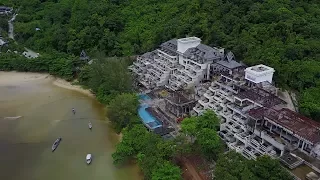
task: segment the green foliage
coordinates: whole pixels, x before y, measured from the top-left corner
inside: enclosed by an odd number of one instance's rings
[[[238,59],[250,65],[262,63],[276,68],[275,79],[278,86],[293,89],[302,93],[306,89],[313,87],[319,87],[320,69],[319,61],[320,53],[320,21],[318,17],[320,13],[320,3],[316,0],[306,2],[298,0],[285,1],[227,0],[185,0],[167,1],[123,0],[119,1],[95,0],[82,0],[76,1],[72,0],[50,1],[26,0],[3,1],[4,3],[20,9],[15,24],[16,40],[36,51],[57,51],[74,54],[78,56],[82,49],[92,52],[103,52],[107,57],[116,56],[129,56],[146,52],[153,49],[163,42],[176,37],[181,38],[187,35],[200,37],[204,43],[213,46],[220,46],[233,51]],[[317,113],[310,113],[303,106],[301,111],[314,119],[318,118]],[[108,101],[108,97],[100,97],[101,101]],[[100,87],[99,93],[104,93],[105,89]],[[35,31],[36,27],[40,27],[41,31]]]
[[[143,125],[136,125],[131,129],[125,128],[122,132],[123,134],[121,142],[117,145],[116,152],[112,154],[113,159],[115,164],[120,164],[133,157],[139,153],[139,151],[141,151],[143,147],[147,142],[145,140],[148,134],[147,130],[146,129]]]
[[[128,64],[127,63],[127,59],[123,58],[109,58],[104,60],[96,60],[88,67],[84,67],[82,72],[80,74],[80,78],[81,76],[80,82],[89,87],[92,91],[96,93],[96,96],[99,101],[105,104],[109,103],[112,99],[114,97],[118,94],[123,93],[127,93],[132,91],[132,79],[130,74],[127,69]]]
[[[154,170],[152,174],[152,180],[181,180],[181,171],[178,167],[167,161],[166,160],[163,164],[159,165],[158,169]]]
[[[175,179],[181,179],[181,173],[178,167],[169,162],[172,158],[175,151],[175,144],[171,141],[165,141],[158,136],[153,133],[148,132],[143,125],[135,125],[131,128],[125,128],[123,131],[123,137],[121,142],[117,145],[116,152],[112,155],[115,164],[122,164],[131,159],[136,158],[139,165],[143,172],[146,179],[162,179],[167,177]],[[166,175],[166,177],[160,177],[163,175]]]
[[[248,160],[239,154],[234,151],[230,151],[230,152],[220,155],[217,162],[216,166],[215,175],[217,180],[261,180],[270,179],[274,180],[278,179],[291,180],[292,178],[290,174],[281,166],[278,160],[274,160],[267,156],[262,156],[257,158],[257,160]]]
[[[220,124],[220,120],[214,112],[215,111],[210,110],[206,110],[201,116],[197,117],[198,121],[197,126],[198,129],[208,128],[209,129],[215,130],[219,130]]]
[[[320,87],[316,87],[318,88],[311,88],[304,91],[303,92],[301,95],[300,99],[299,108],[301,112],[302,113],[310,117],[313,117],[314,119],[315,120],[320,121]]]
[[[182,121],[181,125],[181,129],[183,133],[192,137],[196,136],[199,130],[197,127],[197,117],[195,116],[191,116],[193,117],[186,118]]]
[[[51,55],[46,54],[42,55],[39,57],[34,59],[30,59],[26,58],[23,56],[12,53],[1,53],[0,56],[0,70],[8,71],[17,70],[15,71],[34,72],[47,72],[53,75],[64,78],[68,80],[71,80],[75,75],[74,70],[75,66],[74,65],[77,61],[74,57],[70,56],[66,56],[61,54]]]
[[[121,132],[122,128],[126,127],[130,124],[136,122],[138,117],[137,114],[138,104],[139,106],[138,96],[135,94],[129,94],[123,93],[125,94],[120,94],[115,97],[114,98],[109,104],[107,110],[108,110],[107,115],[108,119],[112,122],[116,130],[116,131]]]
[[[195,116],[187,118],[184,119],[181,124],[181,128],[183,133],[190,136],[192,144],[201,151],[203,155],[210,159],[217,159],[218,154],[222,152],[223,150],[223,144],[220,138],[217,133],[217,132],[219,125],[219,120],[215,113],[211,110],[207,110],[207,111],[203,113],[203,115],[195,117]],[[195,137],[196,141],[193,141]]]
[[[211,129],[205,128],[201,130],[197,136],[197,142],[201,148],[200,148],[202,153],[207,157],[210,159],[217,159],[218,154],[223,151],[223,145],[220,138],[217,133],[217,132]]]

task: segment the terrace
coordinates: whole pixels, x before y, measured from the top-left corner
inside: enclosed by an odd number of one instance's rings
[[[256,103],[263,107],[270,108],[276,105],[283,104],[287,103],[276,96],[262,89],[257,88],[255,89],[250,89],[244,90],[235,95],[235,98],[241,101],[243,101],[247,100],[253,102],[251,103]]]
[[[243,151],[243,156],[244,154],[246,158],[251,159],[255,159],[263,154],[260,153],[260,152],[249,146],[245,147]]]
[[[232,116],[235,121],[242,125],[245,125],[247,123],[247,119],[242,116],[238,114],[236,114]]]
[[[157,49],[159,55],[161,56],[161,55],[165,57],[165,58],[170,57],[168,58],[170,61],[174,61],[178,60],[175,58],[177,58],[177,54],[171,51],[164,49],[166,48],[160,48],[162,49]]]
[[[229,118],[230,115],[231,117],[232,113],[230,110],[226,109],[222,111],[221,110],[220,115],[226,118]]]
[[[202,97],[199,101],[199,103],[203,105],[204,106],[205,106],[209,103],[209,99],[204,97]]]
[[[242,133],[238,133],[234,135],[235,137],[244,143],[246,143],[246,141],[250,138],[250,134],[247,132],[240,132]]]
[[[212,91],[208,90],[204,93],[204,96],[209,99],[212,99],[214,95],[214,93]]]
[[[304,161],[302,161],[304,160],[295,155],[290,153],[286,153],[279,158],[281,162],[285,164],[288,168],[293,169],[297,167],[302,164],[303,164]]]

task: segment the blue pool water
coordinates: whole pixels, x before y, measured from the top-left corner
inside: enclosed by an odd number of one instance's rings
[[[139,99],[146,100],[150,100],[151,99],[148,95],[144,94],[140,94],[139,97]]]
[[[154,117],[149,113],[145,110],[150,106],[146,105],[141,105],[138,110],[138,113],[144,124],[150,128],[153,129],[157,128],[162,126],[160,122]]]

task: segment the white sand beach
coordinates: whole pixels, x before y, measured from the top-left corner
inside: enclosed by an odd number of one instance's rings
[[[20,72],[12,71],[8,72],[0,71],[0,86],[6,86],[15,85],[21,83],[27,83],[31,81],[35,81],[46,80],[50,81],[56,86],[67,89],[77,91],[81,93],[85,94],[91,97],[94,97],[90,90],[84,89],[79,85],[72,85],[72,83],[67,81],[60,78],[57,78],[53,76],[46,73],[40,73],[24,72]]]

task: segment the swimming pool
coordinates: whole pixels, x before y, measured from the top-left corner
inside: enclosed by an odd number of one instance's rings
[[[143,122],[147,127],[151,129],[155,129],[162,126],[160,122],[148,112],[146,110],[149,106],[145,104],[144,105],[140,105],[139,110],[138,108],[138,113]]]
[[[151,98],[146,94],[139,94],[138,97],[139,95],[139,99],[146,100],[151,100]]]

